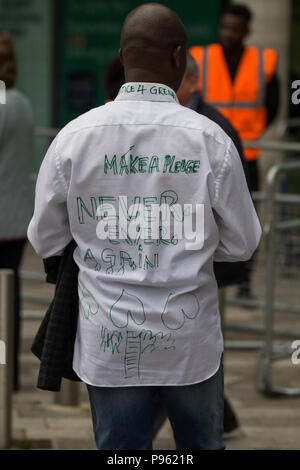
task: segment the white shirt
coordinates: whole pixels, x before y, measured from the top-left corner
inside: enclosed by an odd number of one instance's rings
[[[44,258],[55,254],[66,246],[73,236],[78,246],[73,256],[79,268],[78,286],[79,312],[73,363],[74,370],[84,382],[97,386],[185,385],[205,381],[218,370],[223,346],[217,295],[217,286],[213,271],[213,261],[240,261],[249,259],[259,243],[261,228],[249,194],[239,156],[231,140],[217,124],[191,110],[179,105],[174,91],[164,85],[151,83],[128,83],[122,86],[116,100],[92,110],[69,123],[53,141],[42,163],[37,181],[34,214],[28,229],[28,238],[38,254]],[[186,240],[171,235],[153,240],[113,238],[113,230],[109,232],[110,239],[99,239],[97,227],[102,218],[98,208],[114,207],[119,218],[113,217],[116,226],[121,216],[120,196],[127,197],[128,207],[135,202],[135,208],[163,203],[169,207],[175,204],[191,204],[194,215],[198,203],[204,217],[203,240],[198,249],[186,249]],[[138,212],[128,212],[126,221],[133,221]]]

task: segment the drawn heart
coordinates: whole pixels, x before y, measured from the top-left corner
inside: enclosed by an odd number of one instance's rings
[[[191,320],[195,319],[198,315],[200,311],[200,305],[198,300],[195,294],[191,293],[183,294],[179,298],[172,293],[170,293],[165,304],[161,317],[162,322],[168,329],[173,330],[179,330],[184,326],[186,319]],[[186,305],[183,308],[182,305]]]
[[[143,303],[138,297],[130,293],[123,289],[121,294],[114,304],[111,306],[110,313],[110,318],[114,326],[118,328],[124,328],[133,323],[136,325],[142,325],[146,320],[146,316]],[[126,311],[126,307],[124,309],[125,304],[130,304],[131,308]]]
[[[96,315],[99,311],[99,305],[96,301],[92,293],[79,281],[79,286],[81,295],[79,296],[80,302],[83,308],[85,318],[89,319],[90,315]]]

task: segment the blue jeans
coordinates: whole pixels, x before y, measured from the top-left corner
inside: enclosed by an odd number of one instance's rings
[[[177,450],[225,450],[222,440],[223,427],[224,392],[223,381],[223,365],[221,360],[220,368],[212,377],[200,383],[184,386],[145,386],[123,387],[98,387],[87,385],[91,407],[96,445],[99,450],[152,450],[153,420],[153,405],[155,394],[158,393],[162,404],[164,406],[172,427]]]

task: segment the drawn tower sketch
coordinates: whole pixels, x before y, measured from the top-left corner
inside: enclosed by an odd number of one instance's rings
[[[174,293],[169,293],[160,316],[161,324],[165,331],[154,332],[150,329],[146,327],[147,319],[143,302],[140,298],[123,288],[121,293],[117,299],[111,306],[109,313],[109,319],[114,328],[113,331],[102,325],[100,332],[101,339],[100,344],[100,348],[103,352],[115,355],[123,355],[124,373],[125,378],[139,378],[142,370],[142,358],[145,353],[152,353],[155,351],[171,351],[176,349],[175,344],[174,331],[183,328],[186,322],[193,320],[197,317],[200,311],[200,304],[195,294],[190,293],[181,295],[178,299]],[[95,315],[100,314],[100,308],[91,292],[80,283],[81,291],[80,299],[83,306],[84,318],[90,322]],[[130,309],[124,312],[124,305],[130,305]],[[190,308],[182,308],[186,304]]]

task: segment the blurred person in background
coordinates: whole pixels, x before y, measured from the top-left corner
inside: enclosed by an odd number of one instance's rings
[[[245,41],[249,33],[249,27],[252,17],[251,11],[244,5],[235,4],[227,7],[222,14],[219,29],[219,43],[214,44],[204,47],[197,45],[190,48],[190,53],[196,60],[199,70],[199,76],[197,88],[201,93],[205,102],[214,106],[229,120],[238,133],[242,141],[254,141],[260,138],[265,129],[272,123],[277,113],[279,102],[279,85],[276,73],[277,55],[276,51],[268,48],[261,49],[251,46],[246,46]],[[259,172],[258,161],[260,150],[244,147],[244,153],[247,163],[249,178],[249,186],[251,192],[259,190]],[[239,288],[238,297],[253,299],[250,280],[253,263],[253,259],[248,262],[248,276],[245,282]]]
[[[33,147],[33,136],[34,130],[32,109],[28,100],[15,86],[17,74],[17,62],[13,40],[9,34],[2,32],[0,36],[0,78],[6,85],[6,104],[0,104],[0,222],[0,269],[12,269],[14,273],[14,391],[19,390],[19,362],[18,358],[20,338],[20,287],[18,272],[26,239],[27,228],[32,212],[32,204],[30,192],[30,175],[32,167]]]
[[[113,101],[118,94],[121,87],[125,82],[124,68],[119,58],[119,56],[115,56],[108,64],[104,78],[104,88],[106,96],[105,102]]]

